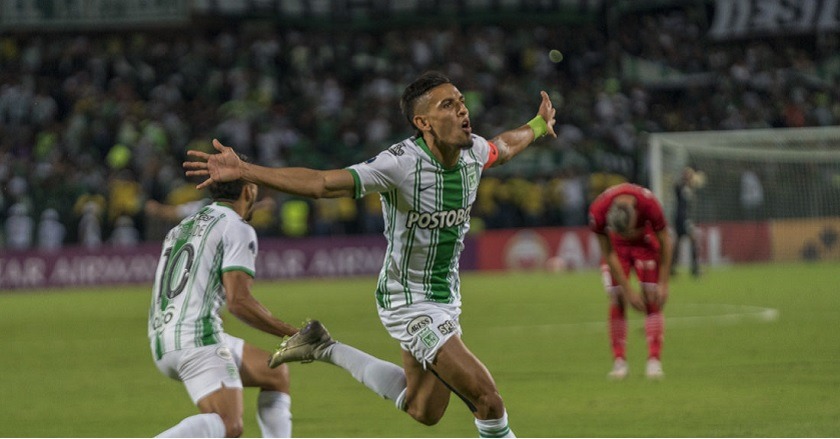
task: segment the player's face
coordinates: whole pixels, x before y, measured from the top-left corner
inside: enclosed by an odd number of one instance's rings
[[[442,84],[430,90],[427,94],[425,105],[424,114],[419,115],[423,122],[422,131],[430,131],[437,144],[454,146],[460,148],[468,148],[472,147],[471,127],[469,117],[469,112],[464,103],[464,97],[453,84]]]

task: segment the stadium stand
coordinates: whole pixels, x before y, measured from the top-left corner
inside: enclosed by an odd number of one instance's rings
[[[589,18],[562,25],[515,23],[509,26],[476,22],[402,28],[373,27],[363,31],[283,26],[266,20],[211,20],[194,23],[189,33],[167,27],[126,31],[30,32],[0,32],[0,203],[4,248],[38,243],[36,237],[9,239],[9,223],[41,218],[44,211],[57,212],[65,228],[64,244],[100,242],[107,246],[118,223],[136,226],[141,240],[158,239],[159,229],[143,210],[146,199],[175,205],[203,199],[179,168],[187,148],[208,149],[214,136],[268,166],[340,167],[364,160],[410,133],[396,108],[400,87],[423,70],[443,70],[463,87],[477,132],[491,136],[533,111],[538,89],[550,90],[558,106],[558,139],[531,149],[503,172],[490,172],[483,186],[496,188],[483,193],[472,214],[488,228],[583,224],[585,207],[600,189],[620,180],[645,182],[644,133],[655,132],[836,125],[840,117],[840,63],[836,54],[840,39],[837,30],[775,35],[759,39],[710,39],[710,19],[705,2],[665,2],[649,7],[600,8]],[[308,233],[373,233],[382,227],[370,218],[377,204],[363,199],[355,206],[311,204]],[[271,215],[264,215],[257,227],[261,234],[279,236],[291,229],[278,223],[285,202],[302,202],[277,193],[266,194],[276,201]],[[87,241],[92,212],[97,212],[101,236]],[[547,55],[550,49],[561,50],[565,60],[554,64]]]

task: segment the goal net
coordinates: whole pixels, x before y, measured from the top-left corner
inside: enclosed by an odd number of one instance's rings
[[[648,161],[651,188],[661,201],[670,221],[674,220],[676,205],[676,186],[685,168],[690,167],[705,174],[705,182],[697,181],[690,215],[701,233],[701,250],[709,263],[744,260],[799,260],[840,259],[840,127],[669,133],[650,134]],[[722,248],[728,245],[735,246],[728,258]]]

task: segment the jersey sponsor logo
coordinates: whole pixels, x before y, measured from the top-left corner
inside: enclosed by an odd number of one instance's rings
[[[437,345],[440,339],[431,328],[425,327],[418,335],[418,337],[423,344],[428,348],[432,348]]]
[[[457,329],[457,323],[453,320],[447,320],[436,327],[442,335],[446,335],[453,332]]]
[[[422,229],[434,229],[447,228],[461,225],[469,221],[470,208],[463,208],[444,211],[426,212],[418,212],[413,210],[408,213],[406,224],[406,228],[418,227]]]
[[[413,336],[421,330],[432,324],[432,318],[427,315],[423,315],[416,317],[409,322],[406,328],[407,333]]]
[[[208,222],[212,220],[213,218],[212,216],[205,213],[205,211],[200,211],[200,212],[196,214],[195,219],[200,222]]]
[[[159,331],[162,327],[170,322],[173,318],[176,311],[174,305],[169,305],[163,313],[156,312],[153,318],[152,326],[155,331]],[[156,302],[159,304],[162,298],[158,297]]]
[[[188,224],[177,229],[178,231],[177,238],[175,239],[187,240],[193,237],[202,237],[208,228],[207,224],[188,223]]]
[[[231,352],[228,347],[222,346],[216,349],[216,355],[224,360],[229,361],[233,359],[233,357]]]
[[[387,149],[387,151],[394,155],[398,157],[403,155],[404,153],[404,148],[403,144],[396,144]]]
[[[237,369],[235,365],[233,364],[229,364],[226,366],[226,370],[228,374],[231,379],[235,379],[239,378],[239,374]]]

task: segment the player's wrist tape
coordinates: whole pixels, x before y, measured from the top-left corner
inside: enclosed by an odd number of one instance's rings
[[[547,134],[548,127],[545,120],[542,116],[538,115],[531,120],[526,124],[531,128],[534,133],[535,140]]]

